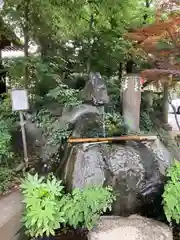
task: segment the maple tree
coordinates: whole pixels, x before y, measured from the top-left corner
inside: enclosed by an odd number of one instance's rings
[[[156,2],[156,18],[154,23],[136,30],[125,35],[130,39],[134,41],[137,49],[146,54],[148,60],[151,64],[152,68],[143,70],[141,73],[141,77],[144,79],[143,88],[152,83],[157,86],[162,85],[164,89],[163,94],[163,121],[166,125],[168,122],[168,110],[169,108],[168,103],[172,104],[169,93],[169,87],[175,85],[180,78],[180,10],[180,0],[165,0],[162,2]],[[175,108],[173,107],[177,124],[180,128],[177,117]]]
[[[161,82],[162,84],[167,83],[170,85],[180,79],[180,18],[179,11],[180,1],[165,1],[157,8],[156,17],[156,22],[148,26],[143,27],[127,34],[126,35],[129,39],[135,41],[137,48],[142,50],[146,54],[148,59],[152,63],[153,68],[142,71],[141,75],[145,80],[144,87],[150,83],[158,84]],[[168,13],[168,19],[162,21],[161,17],[166,10]]]

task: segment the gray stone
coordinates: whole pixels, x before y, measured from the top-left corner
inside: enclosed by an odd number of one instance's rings
[[[101,217],[97,226],[93,230],[89,232],[88,239],[89,240],[120,240],[118,239],[125,240],[173,240],[171,229],[166,225],[164,223],[136,215],[133,215],[127,218],[111,216],[105,217]]]
[[[137,81],[139,84],[140,79],[138,75],[134,74],[128,74],[127,77],[128,84],[128,88],[124,91],[122,95],[123,95],[122,100],[123,114],[124,120],[125,122],[131,130],[137,132],[139,131],[140,113],[141,95],[141,91],[137,90],[137,91],[135,90],[136,84]]]
[[[146,145],[149,149],[153,151],[153,153],[157,155],[158,156],[158,160],[157,162],[159,169],[161,173],[161,174],[165,175],[166,174],[166,170],[169,165],[173,160],[173,154],[170,152],[168,150],[162,142],[158,139],[156,140],[155,141],[146,143]]]
[[[94,115],[100,114],[99,113],[98,109],[94,106],[92,106],[87,104],[83,104],[78,106],[72,107],[72,109],[64,109],[63,114],[63,115],[59,120],[62,122],[67,122],[71,124],[75,124],[79,119],[83,117],[87,114],[93,114],[91,115],[95,114]]]
[[[74,129],[72,135],[72,136],[81,137],[81,136],[85,137],[87,133],[88,129],[90,130],[94,128],[98,128],[99,126],[100,119],[100,115],[97,108],[94,106],[92,106],[85,104],[84,105],[76,106],[71,109],[64,109],[63,115],[54,124],[53,128],[56,129],[63,129],[70,130]],[[47,137],[46,142],[43,146],[41,150],[41,157],[43,160],[43,162],[47,162],[51,159],[52,159],[55,154],[57,154],[60,148],[60,143],[56,144],[53,145],[50,141],[52,133],[50,133],[48,139]]]
[[[105,84],[100,74],[101,73],[91,73],[90,76],[89,80],[85,86],[83,91],[82,94],[82,98],[86,101],[91,102],[96,105],[99,105],[104,104],[109,102],[109,98],[107,93],[107,89]]]
[[[112,186],[116,195],[116,200],[113,206],[113,214],[122,214],[127,215],[138,212],[144,205],[152,202],[161,195],[160,189],[161,189],[164,183],[164,172],[163,170],[165,167],[157,155],[155,154],[142,143],[137,143],[133,142],[131,143],[127,143],[123,145],[94,143],[88,144],[79,144],[69,148],[68,152],[62,162],[63,167],[61,167],[61,175],[69,190],[76,188],[83,188],[90,185],[102,185],[100,186],[108,185]],[[170,159],[167,159],[167,166],[171,164]],[[160,162],[161,164],[161,170],[160,167]]]

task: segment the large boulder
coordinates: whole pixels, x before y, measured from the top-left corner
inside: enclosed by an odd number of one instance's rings
[[[86,104],[81,104],[83,105],[76,106],[71,109],[67,108],[66,107],[63,111],[63,115],[53,124],[53,129],[58,129],[62,131],[69,131],[73,129],[74,129],[74,126],[78,126],[75,129],[77,130],[73,132],[73,136],[76,135],[76,137],[80,137],[82,132],[85,131],[87,134],[87,131],[92,129],[96,129],[99,127],[100,121],[100,115],[97,108],[93,106]],[[51,141],[52,135],[52,131],[48,136],[44,145],[41,150],[41,157],[43,160],[43,162],[48,163],[49,160],[54,158],[53,157],[57,154],[58,154],[60,147],[60,142],[52,143]],[[81,123],[80,125],[78,124]]]
[[[60,131],[64,132],[74,130],[72,135],[77,137],[88,136],[97,136],[97,131],[101,131],[101,135],[103,135],[102,122],[102,117],[97,107],[86,104],[81,105],[72,107],[64,107],[61,111],[63,116],[59,116],[60,114],[57,107],[57,111],[51,112],[56,119],[51,127],[52,131],[48,132],[44,132],[44,129],[39,128],[35,121],[33,123],[33,116],[29,113],[25,115],[25,127],[27,139],[28,152],[29,156],[36,155],[39,159],[43,166],[44,165],[51,164],[51,160],[53,161],[54,159],[59,153],[61,146],[60,141],[54,142],[51,141],[53,133],[55,135],[57,130],[59,134],[59,140],[61,137]],[[13,132],[13,145],[15,150],[21,153],[23,148],[22,144],[22,140],[21,131],[19,127],[18,131]]]
[[[125,240],[173,240],[173,238],[171,230],[168,226],[163,223],[136,215],[133,215],[127,218],[114,216],[102,217],[101,218],[98,224],[93,230],[89,232],[88,239],[89,240],[120,240],[118,239]]]
[[[143,143],[131,142],[128,143],[118,144],[94,143],[88,144],[79,144],[67,149],[68,154],[65,154],[65,158],[61,163],[61,167],[59,168],[61,177],[64,181],[69,191],[75,188],[84,188],[87,186],[98,185],[103,186],[108,185],[112,186],[116,195],[116,200],[113,206],[113,213],[117,215],[121,214],[126,215],[139,212],[145,206],[152,206],[149,209],[151,215],[156,214],[156,210],[159,211],[160,203],[155,207],[156,200],[161,201],[161,195],[163,190],[165,174],[165,170],[171,163],[171,159],[169,158],[164,159],[160,158],[150,149]]]

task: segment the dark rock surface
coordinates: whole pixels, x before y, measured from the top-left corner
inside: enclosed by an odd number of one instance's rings
[[[116,144],[102,144],[98,143],[94,144],[79,144],[72,147],[69,147],[68,154],[62,162],[62,167],[60,167],[61,176],[69,190],[76,188],[82,188],[93,185],[99,185],[104,186],[108,185],[112,186],[117,198],[113,208],[113,213],[117,215],[121,214],[126,215],[139,212],[144,206],[151,206],[155,212],[155,207],[151,203],[156,201],[156,198],[159,198],[160,192],[164,184],[164,173],[166,168],[171,162],[171,158],[166,158],[166,161],[153,152],[151,149],[142,143],[130,142],[132,143]]]

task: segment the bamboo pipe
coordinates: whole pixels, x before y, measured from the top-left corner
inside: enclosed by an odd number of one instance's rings
[[[99,138],[69,138],[67,142],[70,143],[83,143],[100,142],[105,142],[122,141],[153,141],[157,140],[157,136],[139,136],[133,135],[135,136],[125,136],[115,137]]]

